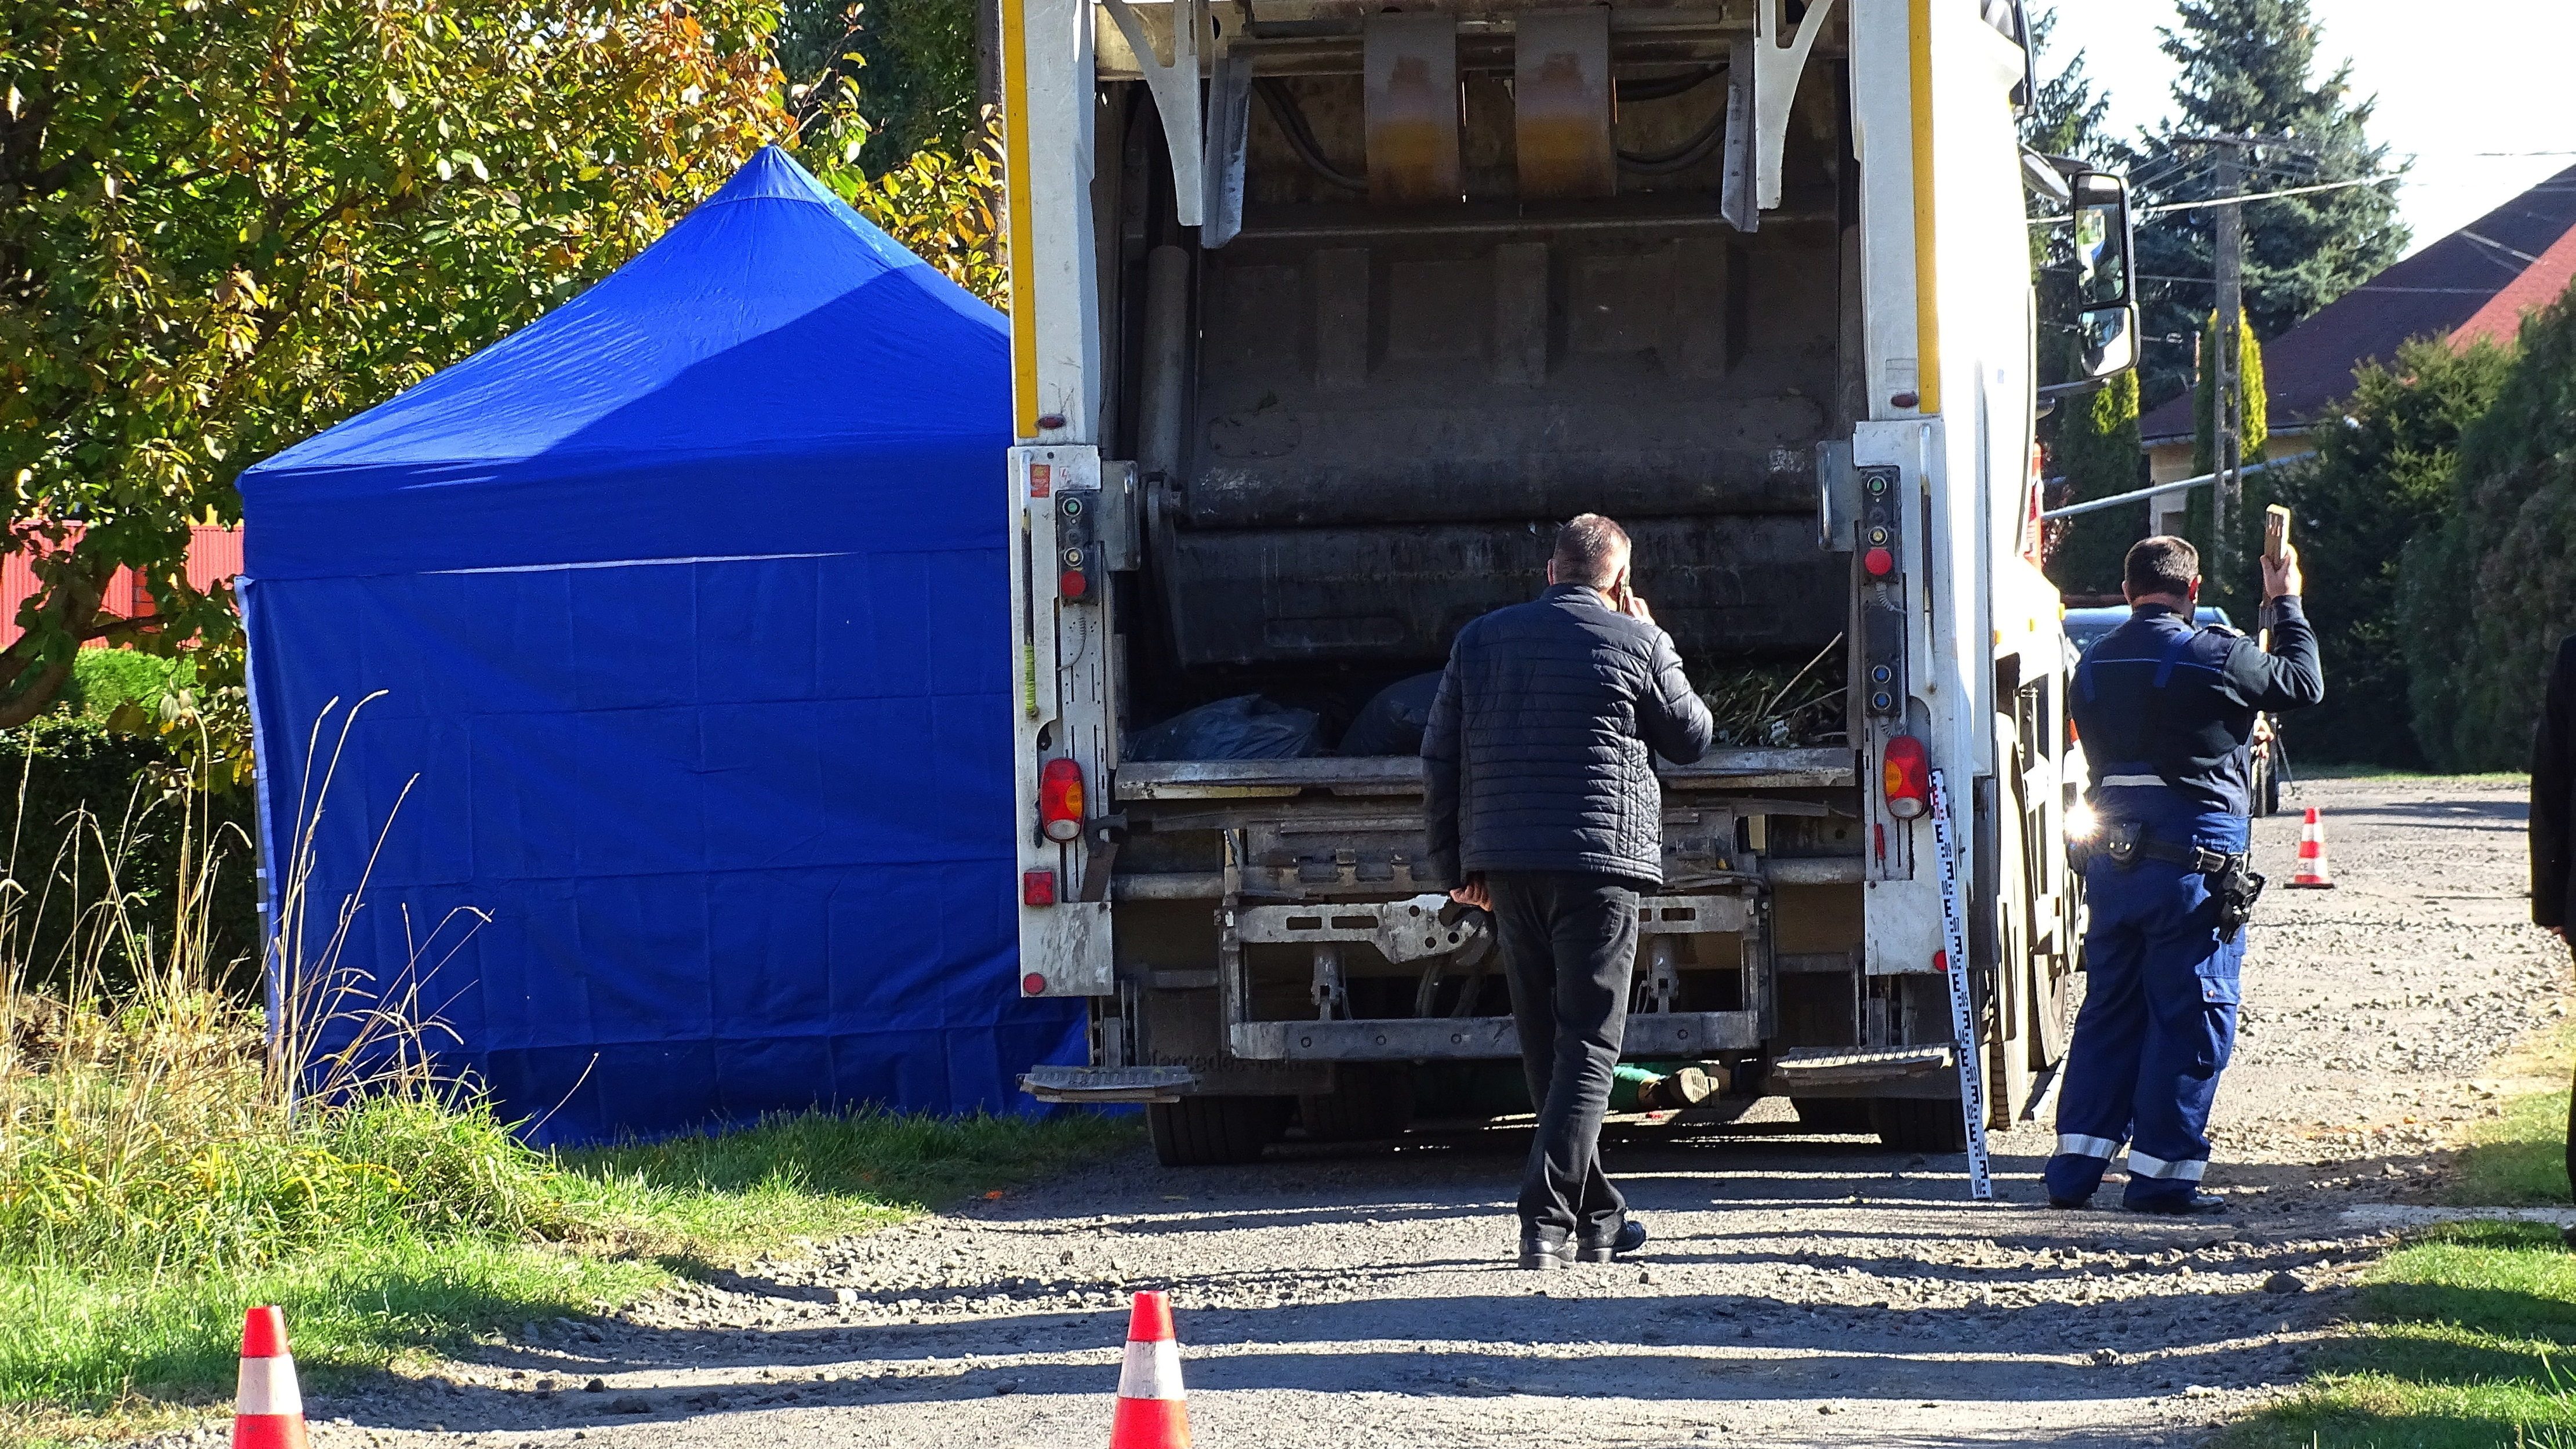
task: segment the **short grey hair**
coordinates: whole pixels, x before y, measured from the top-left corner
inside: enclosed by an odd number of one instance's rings
[[[1569,520],[1556,534],[1552,557],[1559,582],[1584,584],[1598,588],[1609,585],[1631,553],[1631,541],[1626,531],[1614,521],[1599,514],[1586,513]]]

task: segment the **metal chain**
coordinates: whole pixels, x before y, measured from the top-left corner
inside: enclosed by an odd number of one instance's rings
[[[1966,1135],[1971,1199],[1984,1202],[1993,1198],[1985,1124],[1987,1115],[1982,1070],[1982,1053],[1978,1046],[1970,997],[1962,905],[1948,796],[1942,770],[1930,771],[1930,809],[1939,864],[1944,928],[1944,957]]]

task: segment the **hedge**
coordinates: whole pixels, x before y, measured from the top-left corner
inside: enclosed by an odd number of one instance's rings
[[[132,926],[167,944],[173,931],[185,817],[179,805],[162,799],[149,774],[171,758],[159,738],[111,733],[94,717],[52,712],[16,729],[0,731],[0,782],[8,790],[7,870],[20,890],[0,906],[0,945],[11,968],[37,989],[59,988],[82,953],[71,949],[76,918],[95,925],[107,892],[105,862],[114,857]],[[210,861],[214,874],[209,961],[243,990],[255,985],[260,937],[251,836],[253,792],[244,790],[198,803],[196,829],[201,836],[211,823],[216,842],[209,856],[203,838],[188,843],[200,870]]]
[[[2401,567],[2399,609],[2416,737],[2436,767],[2452,770],[2525,769],[2549,662],[2560,640],[2576,630],[2576,303],[2564,297],[2523,323],[2519,353],[2492,406],[2461,437],[2449,518],[2408,543]]]

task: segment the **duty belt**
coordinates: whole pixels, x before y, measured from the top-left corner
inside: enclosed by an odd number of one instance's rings
[[[2250,853],[2226,853],[2195,845],[2182,846],[2140,837],[2133,849],[2138,858],[2182,865],[2199,874],[2214,875],[2230,870],[2250,861]],[[2119,859],[2118,848],[2115,843],[2107,852]]]
[[[2212,897],[2219,903],[2219,925],[2230,936],[2249,919],[2265,884],[2265,878],[2251,870],[2251,852],[2224,852],[2193,844],[2179,844],[2148,838],[2140,824],[2126,821],[2104,822],[2097,838],[2069,851],[2079,869],[2098,857],[2106,857],[2125,870],[2142,859],[2174,864],[2209,878]]]

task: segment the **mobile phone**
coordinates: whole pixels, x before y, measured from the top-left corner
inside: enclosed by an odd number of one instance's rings
[[[2282,505],[2267,505],[2267,518],[2262,557],[2268,562],[2278,563],[2283,559],[2290,529],[2291,511]]]

